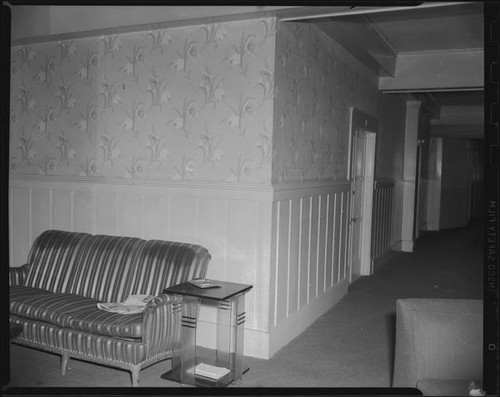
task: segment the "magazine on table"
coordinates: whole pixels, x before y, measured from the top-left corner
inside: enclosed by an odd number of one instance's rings
[[[192,285],[202,289],[214,288],[218,288],[222,287],[215,282],[215,281],[209,279],[203,278],[200,278],[196,279],[188,280],[188,282]]]
[[[124,301],[119,303],[117,302],[97,303],[97,307],[102,310],[114,313],[123,314],[134,314],[143,312],[143,311],[146,306],[154,297],[153,295],[135,294],[136,295],[131,295]]]

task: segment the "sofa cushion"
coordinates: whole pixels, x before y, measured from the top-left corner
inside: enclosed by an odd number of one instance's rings
[[[132,273],[130,294],[149,294],[157,296],[162,293],[163,289],[194,278],[200,278],[205,277],[208,264],[211,258],[207,249],[201,246],[192,244],[157,240],[150,240],[145,242],[136,259],[135,271]]]
[[[98,309],[96,300],[71,294],[58,294],[38,289],[19,286],[15,286],[10,288],[10,310],[11,314],[21,317],[53,324],[61,327],[70,328],[97,334],[125,338],[140,338],[142,334],[142,313],[126,315],[111,313]]]
[[[95,308],[81,310],[73,315],[69,325],[72,329],[84,331],[95,334],[124,338],[142,338],[142,313],[130,314],[122,314],[112,313]]]
[[[424,396],[469,396],[469,386],[471,382],[470,380],[444,379],[422,379],[417,382],[417,388],[421,391]]]
[[[28,287],[37,288],[58,293],[65,293],[69,292],[69,285],[72,279],[76,256],[79,247],[86,238],[90,237],[90,234],[53,230],[47,230],[38,236],[33,244],[28,257],[29,270],[24,285]]]
[[[17,342],[46,349],[51,350],[54,348],[79,353],[79,358],[89,357],[92,362],[97,358],[106,361],[112,361],[130,364],[138,364],[143,362],[147,357],[148,347],[140,339],[127,340],[77,331],[70,328],[61,328],[54,325],[20,318],[13,316],[11,319],[11,323],[24,325],[23,333],[18,337]]]
[[[145,241],[138,238],[101,235],[95,235],[86,239],[80,247],[69,292],[74,294],[104,302],[120,302],[126,299],[130,292],[130,273],[134,264],[135,258]]]
[[[54,293],[39,289],[21,286],[10,286],[10,312],[15,315],[33,320],[37,320],[63,327],[68,327],[74,313],[84,309],[89,309],[96,306],[97,302],[94,300],[70,294],[60,293]]]

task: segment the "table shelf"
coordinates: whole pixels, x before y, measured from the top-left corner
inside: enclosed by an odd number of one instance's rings
[[[182,299],[181,344],[178,349],[174,349],[172,360],[172,370],[162,375],[162,378],[188,385],[204,387],[223,387],[241,378],[248,369],[243,367],[243,340],[245,316],[245,293],[253,287],[250,285],[216,281],[220,288],[201,289],[187,282],[165,289],[163,293],[176,295]],[[198,357],[196,349],[196,332],[199,307],[202,301],[217,301],[217,329],[215,359],[208,360]],[[229,373],[218,379],[212,379],[194,374],[194,367],[201,362],[229,369]]]

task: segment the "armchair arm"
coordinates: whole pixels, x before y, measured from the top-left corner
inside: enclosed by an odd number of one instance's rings
[[[9,267],[9,286],[20,286],[24,285],[25,280],[27,276],[29,269],[29,264],[25,264],[19,267]]]
[[[424,379],[454,379],[477,380],[482,378],[482,332],[483,320],[481,300],[450,299],[398,299],[396,306],[396,339],[393,387],[416,387],[417,383]]]
[[[152,357],[160,353],[173,349],[180,341],[182,299],[172,295],[163,294],[154,298],[145,308],[143,314],[143,342],[149,346],[148,352],[148,356]]]

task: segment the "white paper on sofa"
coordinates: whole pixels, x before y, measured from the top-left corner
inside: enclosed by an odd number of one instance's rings
[[[135,294],[136,295],[131,295],[124,301],[119,303],[117,302],[97,303],[98,309],[103,310],[114,313],[123,314],[134,314],[143,312],[143,311],[146,306],[154,297],[153,295]]]

